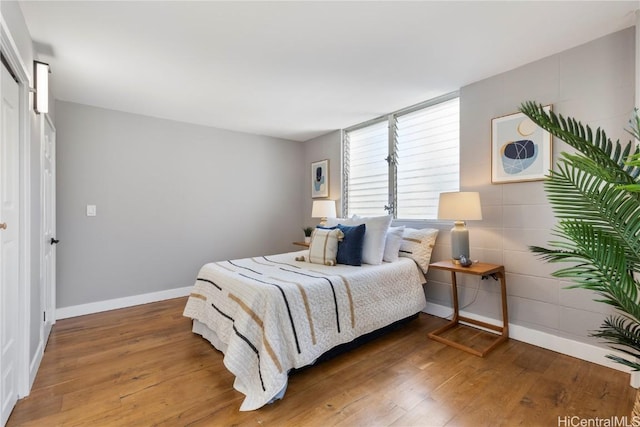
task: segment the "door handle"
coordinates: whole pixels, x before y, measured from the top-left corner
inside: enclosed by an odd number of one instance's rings
[[[52,237],[50,241],[50,244],[53,245],[59,243],[59,240],[56,239]]]
[[[7,224],[5,223],[0,223],[0,229],[5,230],[7,229]]]

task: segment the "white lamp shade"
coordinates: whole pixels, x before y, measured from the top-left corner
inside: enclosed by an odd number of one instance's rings
[[[336,205],[334,200],[314,200],[312,206],[312,218],[335,218],[337,214],[336,213]]]
[[[34,109],[38,113],[49,113],[49,65],[45,63],[34,61],[35,81],[35,87],[36,91]]]
[[[439,198],[438,213],[438,219],[445,220],[482,220],[482,215],[479,192],[452,192],[450,193],[441,193]]]

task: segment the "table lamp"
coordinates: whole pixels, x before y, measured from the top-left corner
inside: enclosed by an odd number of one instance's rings
[[[464,221],[471,220],[481,220],[482,216],[479,192],[452,192],[450,193],[441,193],[439,198],[438,215],[438,220],[454,220],[454,226],[451,230],[452,261],[458,265],[462,256],[469,259],[469,234]]]
[[[336,211],[336,205],[334,200],[314,200],[312,206],[312,218],[321,218],[320,225],[325,225],[328,218],[335,218],[337,214]]]

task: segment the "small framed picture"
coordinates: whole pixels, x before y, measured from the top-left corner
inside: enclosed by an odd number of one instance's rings
[[[492,183],[505,183],[541,180],[545,178],[552,166],[552,139],[550,133],[536,125],[532,120],[522,113],[516,113],[492,119],[491,134],[491,164],[492,172],[491,179]],[[551,111],[551,105],[543,107],[545,112]]]
[[[329,159],[315,162],[311,163],[311,176],[312,188],[311,190],[312,198],[324,198],[329,197]]]

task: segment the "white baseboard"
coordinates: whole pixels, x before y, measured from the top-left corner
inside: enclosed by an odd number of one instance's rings
[[[513,339],[560,353],[597,364],[625,372],[631,372],[630,368],[606,358],[606,354],[614,354],[623,357],[629,356],[615,350],[604,348],[558,336],[548,333],[509,323],[509,337]],[[428,302],[426,307],[423,311],[434,316],[451,318],[453,312],[452,308],[437,304]],[[498,326],[502,325],[500,321],[475,314],[461,311],[460,314],[465,317]],[[632,375],[632,383],[635,377]]]
[[[28,392],[24,395],[20,395],[19,398],[23,398],[28,396],[32,388],[38,371],[42,360],[44,355],[45,343],[40,341],[36,350],[33,358],[30,362],[29,367],[29,381]]]
[[[56,319],[58,320],[106,311],[129,307],[137,305],[145,304],[179,297],[188,296],[193,286],[186,287],[178,288],[139,295],[114,299],[92,303],[59,308],[56,309]]]
[[[46,324],[41,324],[41,338],[36,349],[33,357],[29,364],[29,378],[28,389],[24,395],[20,394],[19,398],[23,398],[29,395],[34,383],[38,371],[44,355],[44,353],[52,327],[51,323]]]

